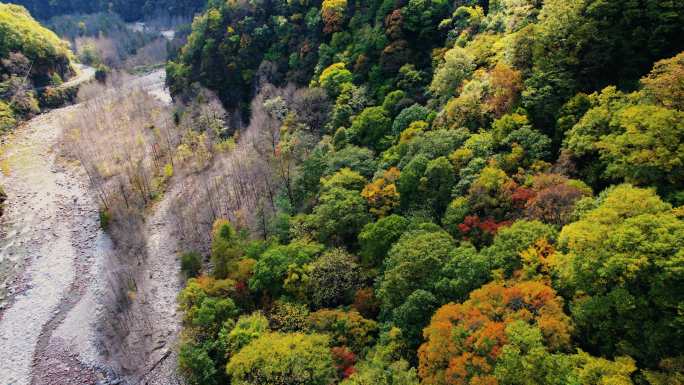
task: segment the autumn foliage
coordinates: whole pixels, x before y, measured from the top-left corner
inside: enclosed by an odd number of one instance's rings
[[[350,377],[355,371],[354,364],[356,363],[357,359],[356,355],[346,347],[333,347],[331,350],[333,361],[339,377],[344,379]]]
[[[675,383],[683,369],[660,365],[681,356],[683,335],[684,188],[684,52],[684,1],[527,0],[407,0],[235,1],[213,0],[195,21],[186,45],[167,66],[168,85],[178,100],[193,99],[194,83],[214,91],[230,114],[224,131],[240,133],[230,154],[240,154],[242,146],[255,149],[227,163],[219,155],[207,175],[226,173],[226,180],[254,180],[254,192],[235,183],[238,210],[251,220],[232,220],[232,204],[224,209],[236,228],[225,222],[214,232],[210,266],[201,266],[216,281],[210,285],[206,277],[190,280],[181,298],[185,328],[211,342],[193,337],[190,376],[202,379],[204,365],[224,374],[227,353],[213,344],[213,336],[233,333],[235,317],[261,309],[273,332],[286,334],[280,347],[286,352],[296,333],[315,333],[326,337],[320,380],[327,385],[619,385]],[[278,376],[292,368],[271,355],[270,341],[264,340],[241,356],[248,374],[271,364]],[[229,380],[252,385],[264,380],[236,373]],[[207,206],[224,208],[220,195]],[[215,383],[196,381],[197,385],[228,383],[214,375]],[[284,383],[270,376],[268,385]]]
[[[378,217],[382,218],[389,214],[395,208],[399,206],[400,200],[400,196],[395,183],[399,179],[400,171],[394,167],[384,172],[382,177],[367,185],[362,192],[362,196],[368,201],[369,211]]]
[[[343,24],[345,17],[345,13],[347,5],[347,0],[324,0],[322,6],[322,12],[321,10],[322,17],[325,23],[324,32],[329,33],[339,31]]]
[[[498,383],[492,372],[506,342],[506,326],[513,321],[523,321],[540,329],[548,346],[552,349],[561,349],[568,346],[572,329],[569,318],[563,312],[562,301],[551,287],[537,281],[524,281],[522,282],[490,283],[472,292],[469,299],[461,304],[448,304],[440,308],[433,317],[430,324],[424,331],[426,342],[419,348],[419,373],[425,385],[464,385],[469,384],[494,385]]]
[[[481,243],[491,241],[500,228],[510,225],[510,221],[504,221],[498,222],[491,218],[482,219],[478,216],[474,215],[470,215],[465,218],[463,223],[458,225],[458,229],[465,240],[469,240],[474,243],[481,244]]]

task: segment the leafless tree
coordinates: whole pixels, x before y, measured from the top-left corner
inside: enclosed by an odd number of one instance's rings
[[[100,201],[102,212],[111,218],[107,229],[117,250],[108,261],[108,284],[107,317],[103,318],[102,330],[104,334],[103,348],[125,367],[134,368],[149,350],[147,344],[151,341],[143,341],[146,330],[154,330],[149,312],[144,311],[146,298],[134,298],[146,295],[139,289],[147,278],[144,267],[147,257],[147,227],[144,220],[148,210],[168,189],[176,166],[182,169],[187,167],[177,154],[187,136],[172,120],[172,107],[157,98],[150,87],[154,84],[163,84],[163,78],[134,78],[115,72],[104,85],[97,83],[88,84],[81,89],[79,97],[82,102],[62,123],[66,133],[64,139],[65,155],[80,163]]]

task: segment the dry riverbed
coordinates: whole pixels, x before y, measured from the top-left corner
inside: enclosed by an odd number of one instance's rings
[[[148,255],[140,270],[143,278],[139,283],[139,300],[134,303],[143,320],[129,337],[149,340],[141,349],[141,360],[124,374],[119,372],[118,357],[104,354],[114,349],[101,334],[101,326],[108,314],[111,285],[108,280],[112,257],[117,252],[110,238],[99,228],[98,203],[91,191],[84,174],[77,165],[60,158],[58,147],[63,133],[60,122],[79,111],[80,105],[52,111],[34,118],[5,138],[0,155],[0,183],[8,194],[7,208],[0,227],[0,367],[0,385],[85,384],[137,384],[143,377],[148,383],[170,384],[178,382],[175,375],[175,341],[180,327],[174,299],[181,285],[172,227],[166,224],[166,199],[153,210],[147,227]],[[163,86],[164,75],[162,71],[136,79],[140,86],[168,103],[168,95]]]

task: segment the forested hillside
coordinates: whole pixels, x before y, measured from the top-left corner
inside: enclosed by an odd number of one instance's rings
[[[0,3],[0,131],[5,131],[13,127],[19,119],[36,114],[40,111],[39,101],[33,87],[57,86],[74,74],[71,66],[72,54],[67,43],[61,40],[57,35],[34,20],[25,8],[16,5]],[[48,95],[43,101],[48,104],[59,95]]]
[[[127,21],[134,21],[149,17],[153,17],[161,15],[190,15],[199,10],[206,4],[207,0],[48,0],[14,0],[13,2],[24,6],[38,19],[48,19],[55,16],[70,14],[85,14],[101,12],[114,12]]]
[[[684,57],[684,3],[666,0],[529,0],[277,1],[212,1],[206,13],[196,18],[186,46],[167,64],[168,82],[176,97],[195,104],[207,99],[198,86],[214,90],[233,117],[239,141],[241,120],[269,130],[272,147],[256,149],[267,165],[263,194],[253,210],[257,224],[244,220],[244,212],[214,223],[208,261],[187,246],[182,267],[190,279],[179,298],[185,324],[179,366],[190,384],[489,384],[681,384],[684,380]],[[209,124],[198,128],[195,151],[206,151],[205,138],[226,138],[225,132]],[[222,207],[209,182],[205,203],[214,213]]]

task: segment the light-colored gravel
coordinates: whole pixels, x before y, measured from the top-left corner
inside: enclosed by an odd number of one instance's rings
[[[150,385],[174,385],[182,383],[176,372],[177,362],[177,349],[178,335],[180,331],[180,315],[177,310],[176,298],[182,283],[180,276],[177,239],[174,235],[175,229],[170,221],[169,204],[174,201],[173,196],[176,192],[170,191],[155,209],[154,216],[149,220],[147,228],[148,238],[147,263],[145,267],[147,274],[147,279],[142,280],[140,287],[141,300],[137,303],[140,312],[146,314],[155,326],[155,330],[151,333],[147,351],[142,354],[146,357],[145,364],[140,371],[132,377],[133,383],[142,383]],[[144,329],[138,329],[137,333],[144,332]]]
[[[176,296],[181,286],[176,241],[173,227],[168,220],[172,191],[153,209],[147,222],[147,257],[140,269],[139,291],[133,314],[140,314],[140,320],[128,338],[131,345],[140,342],[139,359],[126,375],[111,371],[118,366],[103,354],[102,339],[98,328],[106,314],[108,296],[109,258],[116,251],[108,237],[98,227],[98,203],[91,195],[86,178],[75,165],[67,164],[57,157],[55,148],[62,134],[60,122],[81,107],[73,106],[56,110],[36,117],[5,139],[0,156],[0,166],[6,174],[0,175],[0,182],[8,196],[7,209],[1,222],[0,245],[0,385],[137,384],[181,384],[175,373],[177,339],[180,328],[179,316],[176,311]],[[133,79],[130,86],[143,88],[168,103],[170,98],[164,87],[164,71],[157,72]]]
[[[2,248],[0,263],[4,266],[3,287],[3,308],[0,312],[0,384],[22,385],[31,383],[32,365],[37,346],[46,325],[53,319],[60,316],[62,299],[73,291],[77,275],[89,273],[82,269],[95,252],[92,240],[98,235],[96,206],[89,196],[87,187],[78,176],[63,169],[56,160],[54,147],[61,133],[56,122],[79,107],[69,107],[44,114],[32,120],[18,130],[4,147],[2,158],[6,174],[0,180],[8,195],[8,209],[3,220],[4,235],[0,241]]]

